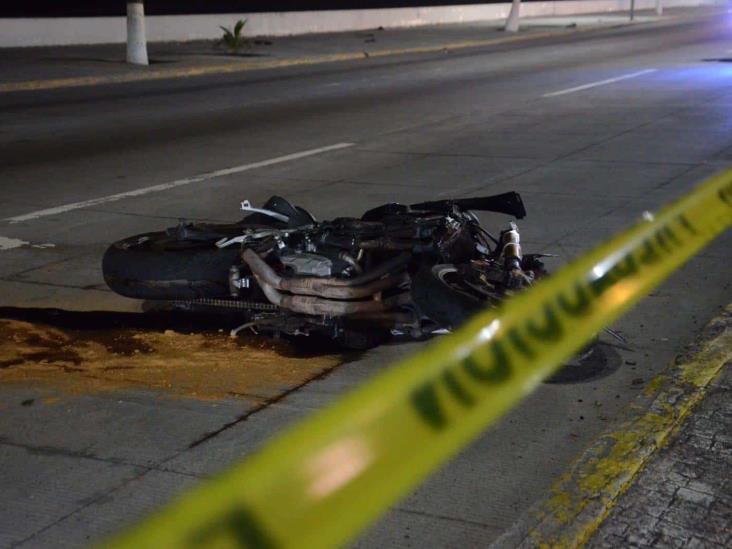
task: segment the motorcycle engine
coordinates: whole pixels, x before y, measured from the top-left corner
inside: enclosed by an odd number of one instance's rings
[[[289,274],[304,276],[329,277],[333,275],[333,261],[327,257],[312,253],[289,250],[286,254],[280,255],[280,259],[286,270]]]

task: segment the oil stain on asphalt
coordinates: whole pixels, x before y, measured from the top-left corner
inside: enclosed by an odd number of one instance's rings
[[[49,386],[67,393],[78,394],[133,388],[153,390],[175,395],[202,399],[243,398],[268,398],[324,374],[342,364],[347,357],[335,349],[326,350],[280,340],[251,336],[230,338],[222,317],[164,313],[69,312],[52,309],[0,308],[0,383]]]

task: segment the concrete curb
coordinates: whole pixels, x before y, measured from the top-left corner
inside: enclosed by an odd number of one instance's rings
[[[150,70],[142,69],[138,72],[112,75],[60,78],[56,79],[12,82],[0,84],[0,93],[35,91],[117,84],[214,75],[232,74],[249,71],[313,65],[349,61],[405,55],[439,53],[504,44],[518,43],[554,37],[573,35],[641,24],[664,25],[674,24],[690,18],[672,16],[661,22],[633,22],[586,28],[580,28],[570,31],[564,29],[497,38],[444,43],[436,45],[362,52],[355,52],[261,62],[235,62],[199,67]]]
[[[570,548],[584,545],[604,520],[621,494],[633,484],[635,476],[676,431],[698,403],[702,401],[711,382],[720,375],[724,367],[732,362],[732,303],[706,326],[697,340],[685,349],[663,373],[650,381],[636,401],[628,407],[628,418],[615,430],[599,437],[554,485],[545,499],[536,504],[520,521],[491,545],[493,549],[544,547]]]

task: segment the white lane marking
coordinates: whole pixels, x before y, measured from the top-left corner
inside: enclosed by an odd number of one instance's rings
[[[331,151],[352,147],[355,143],[341,143],[333,145],[304,151],[257,162],[209,172],[190,177],[152,186],[89,200],[67,204],[4,219],[2,220],[11,224],[37,219],[43,217],[59,214],[74,210],[116,201],[127,198],[140,196],[163,191],[228,175],[239,173],[258,168],[269,166]]]
[[[40,249],[51,248],[55,247],[55,244],[49,243],[31,244],[31,242],[19,239],[0,236],[0,251],[4,251],[17,248],[30,246],[31,248]]]
[[[645,70],[639,71],[600,81],[594,82],[579,86],[558,91],[545,94],[541,97],[553,97],[567,94],[613,83],[620,81],[638,77],[647,74],[652,73],[657,71],[657,69],[647,69]]]
[[[30,244],[30,242],[18,239],[0,236],[0,251],[12,249],[25,246]]]

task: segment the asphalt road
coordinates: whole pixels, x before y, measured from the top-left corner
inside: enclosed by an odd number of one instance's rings
[[[559,254],[552,269],[732,163],[732,64],[717,60],[730,56],[732,33],[726,21],[707,21],[662,27],[644,26],[458,53],[404,57],[227,76],[0,96],[0,305],[88,310],[138,311],[142,304],[115,296],[103,287],[99,259],[109,241],[175,224],[180,219],[236,220],[241,199],[260,203],[276,192],[311,210],[320,218],[357,214],[380,203],[520,191],[530,214],[520,225],[526,250]],[[254,396],[217,400],[174,397],[144,389],[69,395],[50,387],[19,383],[0,385],[0,546],[80,546],[114,531],[251,450],[276,431],[361,382],[420,344],[379,347],[267,405]],[[614,326],[628,339],[626,348],[603,345],[608,364],[600,376],[571,383],[548,383],[407,498],[356,543],[360,547],[484,547],[511,526],[599,433],[611,428],[637,394],[732,296],[729,255],[732,239],[729,231]],[[486,215],[488,227],[506,223],[499,215]],[[209,432],[221,432],[190,448]],[[237,167],[226,176],[214,172]]]

